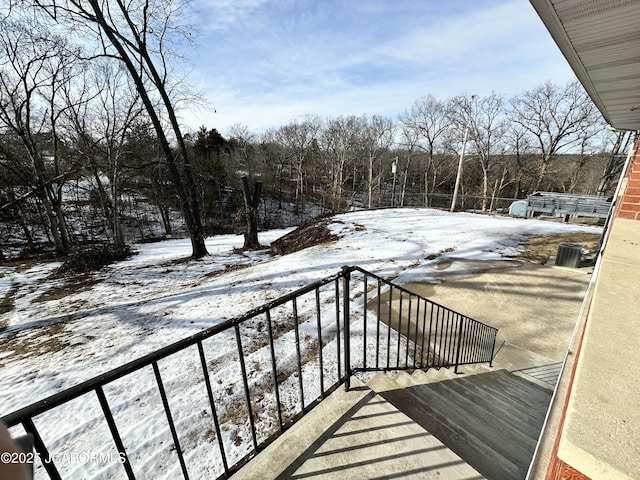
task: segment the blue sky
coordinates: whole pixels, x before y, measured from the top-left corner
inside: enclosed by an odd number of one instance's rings
[[[309,113],[324,117],[344,115],[379,114],[395,118],[418,98],[430,94],[442,99],[457,95],[487,95],[494,91],[509,97],[548,81],[563,84],[575,77],[528,0],[194,0],[186,15],[198,33],[196,43],[186,55],[193,68],[188,80],[203,92],[208,104],[205,108],[183,114],[184,123],[196,130],[201,124],[227,134],[230,125],[241,124],[255,132],[282,125]]]

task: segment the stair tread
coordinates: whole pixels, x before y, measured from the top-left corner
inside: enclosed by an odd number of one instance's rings
[[[535,439],[519,430],[493,413],[484,410],[462,395],[458,394],[444,385],[446,381],[436,384],[422,386],[414,390],[416,396],[429,405],[431,411],[437,411],[445,417],[447,421],[463,429],[481,442],[489,446],[491,450],[508,459],[516,465],[528,465],[536,443]]]
[[[541,398],[536,401],[525,395],[519,390],[513,390],[508,384],[500,388],[495,388],[491,384],[485,383],[481,383],[479,379],[471,379],[471,377],[464,377],[459,379],[458,383],[468,388],[480,390],[491,389],[496,399],[501,402],[512,406],[511,412],[515,410],[515,416],[525,418],[537,419],[546,415],[551,396]]]
[[[526,467],[518,465],[508,458],[504,457],[484,442],[454,423],[449,422],[447,416],[424,401],[417,393],[415,388],[408,388],[387,391],[380,394],[394,405],[436,437],[483,475],[490,479],[516,479],[521,480],[526,475]]]
[[[551,391],[504,370],[497,370],[488,373],[450,378],[441,381],[403,387],[399,384],[407,381],[408,374],[398,376],[404,381],[398,382],[390,379],[384,382],[386,390],[380,394],[438,438],[486,477],[492,479],[523,479],[530,463],[551,397]],[[419,377],[412,375],[412,382],[416,382]]]
[[[494,390],[484,389],[474,383],[466,382],[462,379],[459,381],[452,381],[442,382],[448,388],[457,392],[458,394],[467,396],[474,404],[486,411],[503,420],[510,425],[517,425],[518,430],[525,434],[535,441],[537,441],[544,419],[546,412],[533,412],[525,405],[512,396]]]
[[[518,388],[525,390],[529,394],[533,394],[537,397],[552,397],[552,389],[544,387],[538,384],[528,381],[522,377],[520,377],[504,369],[495,370],[496,375]]]
[[[411,478],[465,480],[482,478],[479,473],[422,426],[367,386],[371,384],[400,391],[400,386],[392,379],[383,374],[377,374],[363,389],[355,382],[355,391],[347,392],[341,389],[336,391],[239,471],[232,477],[247,480],[257,478],[271,480],[283,478],[334,478],[340,474],[348,478]]]
[[[474,383],[490,386],[498,390],[503,389],[507,391],[518,392],[522,393],[520,397],[523,403],[530,406],[533,410],[541,409],[546,412],[546,407],[549,403],[552,395],[551,391],[543,388],[521,377],[515,375],[505,370],[497,370],[485,377],[482,375],[477,375],[466,377],[467,381]]]

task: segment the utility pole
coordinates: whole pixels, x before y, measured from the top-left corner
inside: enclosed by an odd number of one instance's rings
[[[395,191],[396,187],[397,167],[398,157],[395,157],[394,161],[392,164],[392,173],[393,177],[392,196],[391,206],[395,208]]]
[[[452,201],[450,209],[450,212],[454,212],[461,179],[464,158],[465,154],[465,150],[468,137],[469,129],[469,125],[472,117],[469,117],[466,124],[461,151],[454,190]],[[472,94],[471,99],[472,103],[477,96]],[[474,114],[473,113],[473,109],[471,107],[470,115]]]
[[[463,166],[463,164],[465,153],[466,142],[467,142],[469,127],[467,123],[465,130],[459,162],[456,179],[453,196],[450,209],[450,212],[454,212],[457,199]]]

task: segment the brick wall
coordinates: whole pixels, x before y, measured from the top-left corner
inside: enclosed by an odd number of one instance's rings
[[[616,217],[640,220],[640,137],[637,138],[634,149],[633,155],[629,163],[624,182],[622,186],[621,196],[618,200],[618,204]]]

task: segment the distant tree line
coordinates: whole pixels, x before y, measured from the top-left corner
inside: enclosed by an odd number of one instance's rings
[[[165,235],[180,229],[191,237],[194,257],[206,254],[205,236],[247,228],[247,214],[264,227],[280,226],[323,212],[341,212],[354,208],[401,206],[449,206],[464,140],[468,139],[461,181],[461,207],[489,211],[506,204],[499,199],[522,198],[537,190],[606,195],[608,187],[619,174],[631,137],[628,133],[610,131],[578,82],[559,85],[549,82],[508,99],[496,92],[484,97],[464,96],[440,100],[430,95],[419,98],[396,119],[368,115],[321,118],[313,114],[258,134],[239,124],[230,128],[226,138],[214,128],[203,126],[196,132],[184,133],[177,116],[178,106],[199,100],[184,93],[190,91],[174,79],[172,43],[184,33],[172,22],[174,15],[164,2],[134,1],[127,4],[65,1],[31,2],[29,7],[15,7],[0,18],[0,226],[5,242],[14,241],[35,249],[43,240],[52,245],[58,255],[68,255],[80,241],[96,240],[119,246],[158,233],[144,232],[142,218],[159,218]],[[83,44],[71,43],[70,31],[83,34]],[[258,186],[247,196],[249,183]]]

